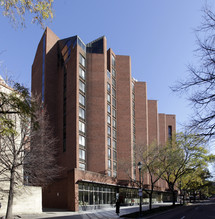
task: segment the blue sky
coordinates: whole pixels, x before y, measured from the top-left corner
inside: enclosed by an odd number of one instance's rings
[[[47,24],[60,38],[64,38],[75,35],[79,35],[84,42],[87,43],[103,35],[107,37],[108,48],[112,48],[115,53],[121,55],[130,55],[132,63],[132,76],[139,81],[146,81],[148,88],[148,98],[159,100],[158,108],[160,113],[176,114],[178,130],[181,123],[185,122],[192,111],[184,96],[172,93],[169,87],[173,85],[176,80],[185,78],[188,73],[186,66],[190,63],[195,63],[195,57],[193,52],[196,48],[195,39],[194,28],[200,25],[202,18],[201,10],[205,2],[204,0],[55,0],[54,5],[55,16],[52,22]],[[26,17],[26,23],[27,27],[23,29],[14,29],[7,18],[0,16],[1,27],[0,42],[0,48],[1,72],[6,72],[14,77],[14,79],[29,87],[31,86],[31,68],[38,43],[44,31],[40,26],[31,24],[30,17]]]

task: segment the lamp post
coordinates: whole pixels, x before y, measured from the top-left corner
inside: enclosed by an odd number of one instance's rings
[[[139,177],[140,187],[139,192],[140,202],[139,213],[141,217],[142,207],[142,189],[141,180],[141,176],[142,162],[138,162],[137,166],[138,164],[139,173]]]

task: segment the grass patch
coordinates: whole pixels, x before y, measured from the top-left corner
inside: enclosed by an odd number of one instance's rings
[[[174,205],[168,206],[162,206],[155,208],[151,209],[151,212],[150,210],[142,211],[142,213],[141,217],[148,216],[155,214],[157,214],[168,210],[173,209],[177,207],[181,206],[183,205],[178,204],[180,205],[177,205],[173,206]],[[135,218],[140,217],[139,212],[140,211],[136,212],[133,213],[120,216],[120,217]]]

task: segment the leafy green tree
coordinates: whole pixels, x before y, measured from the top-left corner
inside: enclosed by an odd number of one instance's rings
[[[0,0],[0,6],[2,9],[3,16],[5,16],[9,18],[14,24],[21,24],[23,27],[25,24],[25,16],[28,12],[29,13],[33,16],[32,22],[35,23],[35,22],[39,24],[43,27],[44,27],[44,21],[48,19],[52,19],[53,17],[53,11],[52,7],[53,3],[53,0]]]
[[[201,166],[197,168],[193,170],[193,171],[183,175],[180,180],[180,189],[184,191],[182,192],[188,194],[192,194],[195,202],[197,193],[199,193],[199,197],[200,199],[202,195],[208,196],[208,191],[207,193],[208,188],[207,188],[209,185],[207,179],[211,177],[211,175],[209,171],[206,167],[207,166]],[[184,203],[184,198],[183,201]]]
[[[207,189],[207,193],[208,197],[214,196],[215,194],[215,182],[213,181],[209,181],[208,179],[207,183],[208,181]]]
[[[214,159],[214,155],[210,155],[206,149],[205,143],[204,139],[201,138],[197,135],[180,133],[175,135],[171,141],[168,141],[167,145],[164,150],[164,151],[166,157],[163,161],[161,167],[164,171],[164,173],[161,178],[167,182],[169,189],[172,193],[173,205],[175,205],[176,198],[175,195],[177,183],[179,183],[180,178],[183,176],[191,173],[199,167],[207,165],[207,162],[212,162]]]
[[[30,94],[28,89],[18,83],[12,82],[12,80],[10,86],[9,86],[5,83],[3,79],[1,79],[0,98],[0,134],[13,133],[17,131],[14,129],[15,125],[15,121],[13,117],[14,116],[7,116],[10,115],[14,115],[16,114],[30,116],[33,121],[35,117],[34,113],[36,109],[37,103],[34,101],[32,101]]]

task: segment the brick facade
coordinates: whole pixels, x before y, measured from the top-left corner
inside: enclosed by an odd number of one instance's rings
[[[131,73],[131,56],[116,55],[112,49],[107,50],[106,38],[102,37],[86,45],[76,36],[61,40],[47,27],[38,46],[32,68],[32,93],[40,96],[50,115],[50,122],[59,141],[57,162],[63,167],[62,175],[48,187],[43,190],[43,207],[63,208],[75,211],[79,210],[81,203],[110,204],[115,193],[120,193],[118,188],[131,188],[130,178],[135,180],[139,178],[136,166],[141,157],[138,151],[145,150],[153,142],[164,145],[169,132],[175,132],[176,128],[175,115],[158,114],[157,100],[147,100],[147,82],[139,82],[133,79]],[[160,181],[157,185],[158,189],[164,191],[166,187],[165,183]],[[144,184],[149,186],[149,176],[144,172]],[[84,192],[87,187],[89,197],[85,197]],[[93,198],[89,195],[93,187]],[[103,196],[107,188],[108,194]]]

